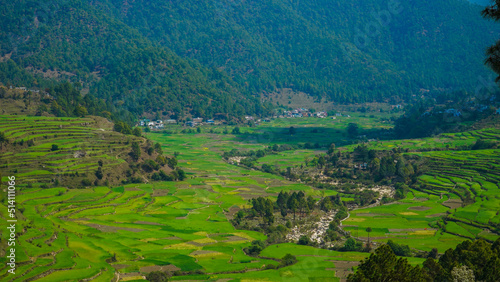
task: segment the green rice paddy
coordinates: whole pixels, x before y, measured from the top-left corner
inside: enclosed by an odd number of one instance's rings
[[[259,196],[275,197],[281,190],[294,191],[301,190],[319,200],[322,194],[335,195],[336,190],[321,191],[303,184],[291,182],[277,176],[228,164],[222,160],[221,153],[235,148],[260,149],[276,143],[301,142],[311,134],[309,127],[324,127],[323,141],[344,137],[338,132],[345,123],[336,128],[319,119],[312,124],[306,119],[294,124],[298,129],[298,139],[290,140],[283,133],[268,143],[229,134],[180,134],[152,133],[147,136],[155,142],[160,142],[166,152],[178,152],[179,166],[187,172],[188,178],[181,182],[154,182],[113,187],[95,187],[82,189],[26,187],[28,182],[43,182],[46,177],[53,177],[59,165],[69,172],[88,165],[61,153],[43,152],[51,144],[61,144],[67,151],[80,148],[84,144],[64,131],[73,127],[80,129],[81,120],[25,117],[29,121],[46,128],[48,142],[43,142],[45,131],[36,131],[35,146],[0,156],[3,163],[8,163],[4,177],[17,170],[18,181],[16,258],[18,266],[15,275],[8,274],[4,257],[0,258],[3,266],[0,270],[0,280],[24,281],[28,279],[44,281],[112,281],[143,280],[144,275],[152,270],[191,271],[191,274],[174,276],[172,280],[230,281],[339,281],[343,269],[340,265],[368,257],[367,253],[339,252],[288,243],[268,246],[261,254],[264,258],[248,257],[242,250],[254,240],[266,240],[266,235],[255,231],[237,230],[226,219],[240,208],[249,206],[249,199]],[[451,151],[407,152],[429,158],[429,171],[419,179],[420,189],[412,189],[407,198],[394,203],[350,211],[350,217],[343,222],[344,229],[350,232],[352,236],[364,239],[368,236],[365,229],[371,227],[370,239],[379,244],[390,240],[408,245],[415,250],[429,251],[436,246],[441,253],[468,238],[495,239],[499,236],[486,227],[499,222],[498,169],[499,155],[497,149],[461,152]],[[402,141],[369,142],[370,146],[380,149],[401,146],[414,148],[463,144],[473,144],[476,136],[482,135],[496,138],[498,131],[484,130],[469,134],[453,134],[444,136],[444,144],[440,138]],[[297,165],[318,152],[313,150],[297,150],[267,156],[258,162],[278,166]],[[31,135],[17,130],[25,121],[18,117],[0,117],[0,128],[9,136],[26,139]],[[101,148],[98,139],[95,144],[85,144],[99,159],[108,157],[106,165],[111,166],[121,161],[109,153],[109,148]],[[265,265],[278,265],[276,260],[288,253],[297,255],[298,264],[278,269],[265,269]],[[261,134],[268,129],[282,132],[290,125],[280,120],[259,127],[242,129]],[[465,206],[460,205],[462,191],[469,191],[476,202]],[[8,217],[5,199],[0,207],[1,227],[5,231],[4,221]],[[89,136],[99,136],[100,132],[83,126]],[[50,127],[64,125],[57,138]],[[367,129],[387,126],[375,121]],[[3,232],[1,247],[5,249],[6,232]],[[423,259],[411,258],[410,263],[419,264]],[[41,161],[35,153],[47,153]],[[456,207],[449,207],[451,202],[458,203]]]

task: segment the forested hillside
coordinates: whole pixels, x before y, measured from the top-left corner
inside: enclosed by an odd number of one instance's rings
[[[106,100],[122,119],[144,114],[180,117],[186,114],[208,117],[240,117],[245,114],[267,114],[270,108],[257,101],[259,96],[285,87],[315,96],[327,97],[335,103],[399,100],[430,91],[466,90],[473,93],[481,81],[490,79],[491,73],[483,64],[485,48],[495,42],[500,27],[480,17],[481,7],[462,0],[424,1],[364,0],[353,3],[345,0],[331,1],[180,1],[56,0],[44,2],[30,0],[6,2],[0,8],[0,82],[7,85],[48,87],[54,79],[81,83],[82,93]]]
[[[488,79],[489,73],[483,65],[485,48],[494,42],[500,29],[480,16],[481,7],[459,0],[431,1],[364,0],[355,2],[342,0],[334,1],[208,1],[204,2],[184,1],[129,1],[109,0],[106,9],[150,39],[172,49],[179,55],[195,59],[207,66],[218,68],[234,77],[239,84],[247,86],[250,92],[271,91],[275,88],[288,87],[314,95],[325,95],[337,102],[359,102],[384,99],[390,97],[408,97],[421,91],[434,89],[449,90],[464,89],[472,91],[478,86],[478,75]]]
[[[0,82],[17,86],[35,86],[46,79],[68,80],[81,83],[84,90],[95,96],[111,101],[119,108],[138,115],[145,113],[164,113],[178,115],[190,112],[194,115],[212,116],[218,113],[227,113],[234,116],[261,111],[255,107],[260,103],[255,99],[243,96],[236,85],[226,76],[218,70],[205,68],[195,61],[183,59],[143,37],[138,32],[83,1],[54,1],[47,3],[37,1],[8,2],[0,7],[0,27],[0,56],[3,62],[1,67]],[[235,101],[248,101],[244,107]]]

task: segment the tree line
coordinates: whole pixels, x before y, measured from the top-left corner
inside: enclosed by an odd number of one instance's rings
[[[500,276],[500,238],[491,244],[481,239],[474,241],[465,241],[456,246],[455,249],[449,249],[436,260],[437,252],[432,252],[422,265],[411,266],[406,258],[397,257],[390,245],[383,245],[376,249],[374,253],[368,258],[362,261],[354,273],[349,275],[347,279],[349,282],[366,281],[444,281],[497,281]]]

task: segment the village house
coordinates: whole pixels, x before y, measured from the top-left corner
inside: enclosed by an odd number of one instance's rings
[[[139,125],[142,126],[147,126],[149,124],[150,120],[148,119],[143,119],[139,120]]]
[[[366,163],[362,163],[358,165],[359,164],[355,164],[354,167],[355,168],[363,170],[366,170],[368,166],[369,165],[365,162]]]
[[[455,109],[449,109],[445,110],[445,113],[450,114],[451,114],[456,117],[457,117],[461,116],[461,112],[459,110]]]
[[[319,118],[324,118],[328,116],[329,115],[325,112],[323,111],[319,111],[321,112],[316,112],[316,116]]]

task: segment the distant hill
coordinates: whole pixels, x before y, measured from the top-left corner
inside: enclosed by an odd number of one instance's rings
[[[355,2],[345,0],[289,1],[282,0],[246,1],[180,1],[146,0],[126,1],[111,0],[93,1],[73,0],[69,1],[57,0],[47,3],[31,0],[22,2],[12,1],[0,6],[0,58],[0,82],[7,83],[43,84],[41,80],[66,79],[82,83],[83,92],[106,100],[119,110],[124,109],[134,115],[149,114],[181,117],[186,114],[196,116],[213,117],[221,113],[236,117],[246,114],[266,114],[269,108],[258,101],[261,94],[287,88],[339,103],[378,101],[396,101],[431,91],[448,91],[465,90],[471,93],[493,74],[483,64],[485,48],[497,40],[500,26],[480,17],[481,7],[462,0],[429,1],[363,0]],[[1,67],[8,62],[18,67]]]

